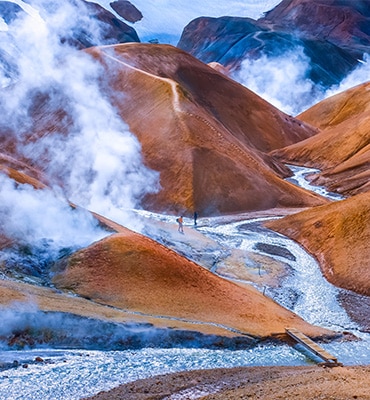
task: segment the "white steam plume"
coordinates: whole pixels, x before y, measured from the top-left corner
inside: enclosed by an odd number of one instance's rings
[[[307,76],[307,72],[310,67],[310,60],[304,53],[302,47],[289,51],[279,56],[271,56],[263,55],[257,59],[246,59],[242,62],[240,70],[235,74],[234,79],[250,89],[282,111],[291,115],[295,115],[304,109],[314,104],[320,96],[321,92]]]
[[[351,88],[360,84],[366,82],[370,80],[370,55],[365,53],[363,59],[360,63],[358,67],[354,70],[346,77],[342,81],[339,85],[332,87],[325,92],[325,97],[328,97]]]
[[[304,53],[304,49],[300,47],[287,52],[279,56],[271,56],[263,55],[257,59],[245,59],[241,65],[241,69],[234,74],[233,78],[256,93],[270,103],[285,113],[292,115],[297,115],[320,101],[339,92],[343,91],[364,82],[368,81],[370,76],[370,59],[368,55],[364,55],[363,62],[337,85],[333,86],[326,90],[321,86],[315,83],[308,78],[308,73],[310,69],[310,60]]]
[[[32,6],[40,13],[15,20],[7,32],[2,32],[0,38],[0,49],[17,61],[17,81],[2,94],[1,105],[3,119],[14,132],[18,132],[18,138],[20,142],[31,135],[30,129],[37,126],[30,111],[34,106],[32,102],[40,93],[46,96],[52,110],[45,108],[41,117],[50,118],[48,111],[52,112],[59,109],[66,111],[66,115],[52,127],[53,133],[46,132],[41,137],[36,135],[18,150],[35,164],[46,171],[47,175],[61,182],[67,198],[75,203],[119,222],[134,229],[139,229],[124,210],[135,207],[140,196],[157,188],[157,174],[147,169],[142,163],[140,145],[99,87],[99,78],[103,72],[102,67],[84,52],[78,51],[62,38],[77,26],[88,30],[87,35],[95,37],[94,41],[99,42],[100,28],[96,20],[90,18],[84,6],[74,1],[53,2],[40,0],[32,2]]]
[[[39,244],[47,239],[50,252],[57,251],[64,247],[83,247],[106,236],[108,232],[100,228],[97,222],[89,212],[78,208],[72,209],[67,202],[58,199],[52,191],[47,189],[38,190],[27,184],[17,184],[5,175],[0,173],[0,234],[18,243],[29,244]]]

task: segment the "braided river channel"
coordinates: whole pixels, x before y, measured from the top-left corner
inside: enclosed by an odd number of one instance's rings
[[[28,368],[10,368],[0,372],[0,399],[80,399],[131,381],[166,373],[197,369],[208,369],[221,367],[287,365],[310,365],[314,361],[303,353],[288,345],[262,344],[245,350],[190,348],[147,348],[119,351],[72,349],[52,349],[40,348],[18,351],[4,349],[0,350],[0,361],[11,363],[15,360],[20,364],[28,363]],[[353,321],[342,307],[338,297],[342,291],[329,283],[323,278],[318,264],[301,246],[288,238],[263,227],[262,223],[270,218],[265,217],[222,223],[215,219],[209,218],[205,224],[200,217],[198,230],[224,247],[235,248],[270,256],[289,265],[290,272],[277,288],[253,285],[277,302],[300,316],[310,323],[337,331],[349,331],[360,339],[356,341],[333,342],[321,344],[323,348],[335,356],[345,365],[359,365],[370,364],[370,333],[364,331]],[[336,200],[341,199],[336,195],[328,193],[322,188],[311,186],[305,179],[305,175],[315,170],[290,166],[295,175],[288,180],[307,189]],[[146,217],[174,224],[175,217],[148,213],[142,213]],[[41,363],[31,362],[40,356],[47,362]],[[185,226],[192,224],[193,220],[185,220]]]

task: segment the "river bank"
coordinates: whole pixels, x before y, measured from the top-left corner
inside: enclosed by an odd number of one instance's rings
[[[238,399],[283,400],[292,398],[306,400],[329,399],[342,400],[357,399],[366,400],[370,399],[370,383],[369,376],[370,366],[324,368],[316,366],[304,367],[273,367],[253,367],[183,372],[174,374],[157,376],[123,385],[108,392],[103,392],[90,398],[90,400],[115,400],[119,399],[132,400],[157,400],[161,399],[176,400],[185,399],[230,400]]]

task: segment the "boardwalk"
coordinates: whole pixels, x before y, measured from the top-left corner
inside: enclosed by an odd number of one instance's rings
[[[342,364],[338,362],[337,358],[332,355],[325,350],[301,332],[294,328],[286,328],[286,333],[298,343],[302,345],[310,351],[320,358],[324,360],[323,365],[328,366],[342,366]]]

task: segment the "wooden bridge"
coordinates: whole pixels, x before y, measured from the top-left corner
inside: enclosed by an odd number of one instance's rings
[[[321,365],[332,367],[338,366],[342,366],[343,364],[338,362],[337,358],[332,355],[325,350],[301,332],[294,328],[286,328],[286,333],[298,343],[302,345],[311,352],[320,358],[324,360],[324,361]]]

